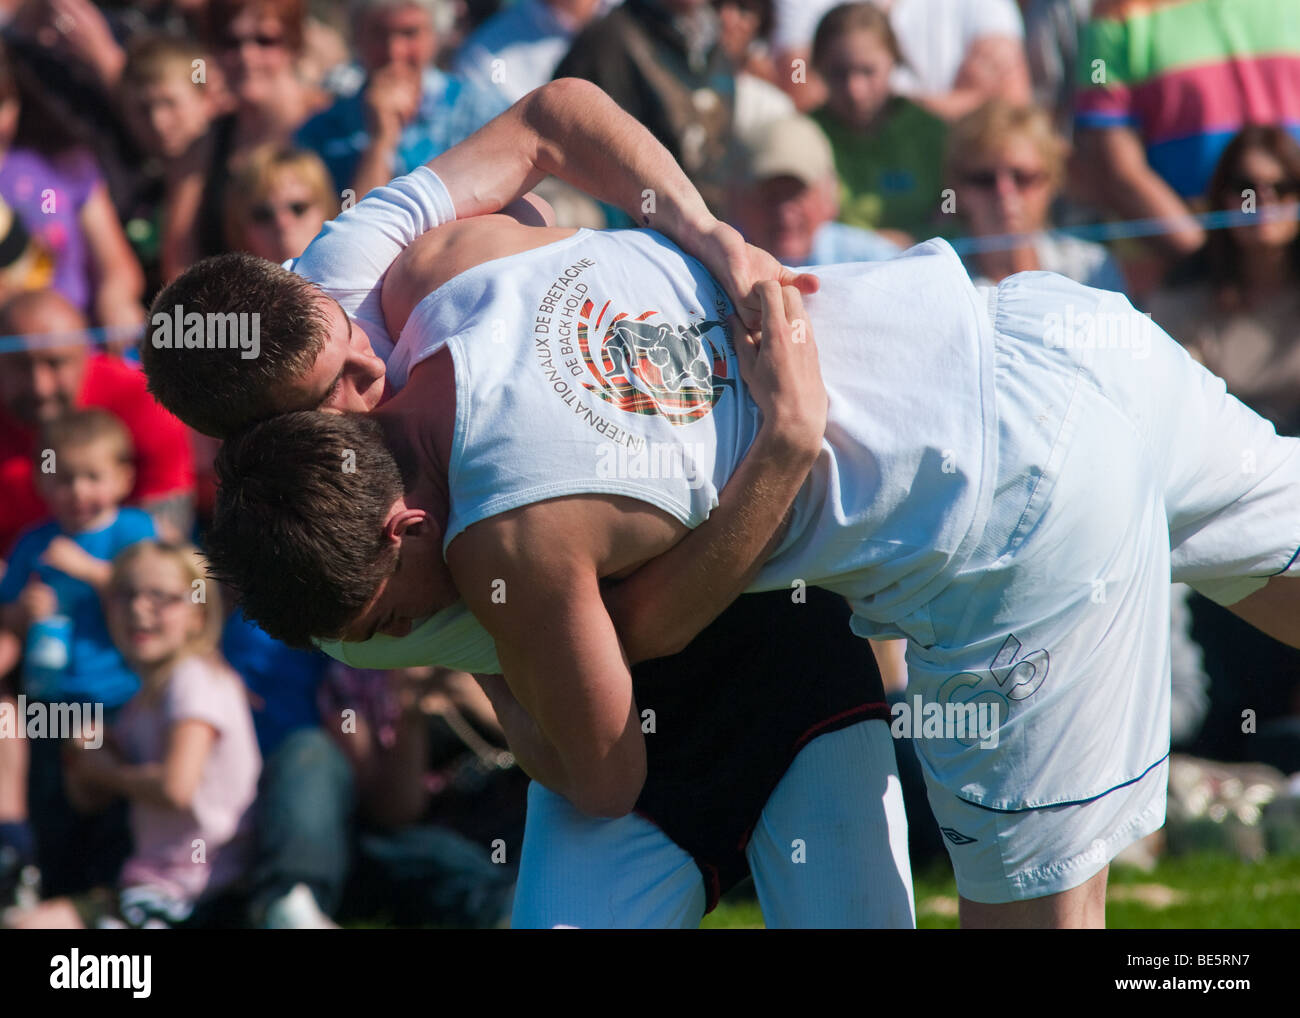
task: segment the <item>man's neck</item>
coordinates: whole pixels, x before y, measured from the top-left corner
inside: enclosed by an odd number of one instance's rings
[[[456,409],[454,368],[449,351],[445,348],[415,367],[403,389],[373,412],[384,430],[388,444],[406,480],[409,504],[430,513],[441,528],[445,528],[449,511],[448,469],[454,432]]]

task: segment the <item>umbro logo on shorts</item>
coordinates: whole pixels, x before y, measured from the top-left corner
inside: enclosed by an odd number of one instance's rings
[[[951,828],[945,827],[940,827],[941,832],[945,838],[955,845],[964,845],[976,842],[978,839],[967,836]]]

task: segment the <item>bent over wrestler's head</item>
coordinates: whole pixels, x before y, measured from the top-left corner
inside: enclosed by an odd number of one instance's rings
[[[216,438],[226,438],[244,427],[282,412],[325,408],[366,412],[378,405],[384,390],[385,367],[362,327],[316,285],[273,263],[243,252],[220,255],[194,264],[160,292],[150,310],[150,326],[140,349],[149,389],[160,404],[195,430]],[[210,340],[224,338],[228,325],[256,316],[259,340],[256,356],[248,359]],[[189,322],[203,323],[194,330]]]
[[[377,633],[405,636],[415,622],[453,603],[459,597],[442,557],[441,540],[446,524],[412,497],[415,479],[401,440],[386,434],[383,423],[374,416],[302,411],[281,415],[255,425],[225,441],[216,463],[219,488],[214,523],[206,541],[213,573],[233,588],[247,615],[273,637],[296,646],[306,646],[313,638],[364,641]]]

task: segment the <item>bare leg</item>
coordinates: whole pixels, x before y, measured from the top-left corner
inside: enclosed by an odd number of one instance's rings
[[[28,746],[26,738],[0,738],[0,822],[18,822],[27,820],[27,800]],[[4,705],[3,709],[13,711],[20,731],[24,731],[25,718],[17,717],[17,705],[12,697],[0,696],[0,705]]]
[[[960,921],[962,929],[1100,929],[1105,928],[1105,908],[1108,865],[1083,884],[1067,891],[1028,900],[998,904],[981,904],[961,898],[959,902]]]
[[[873,640],[869,642],[881,674],[886,694],[905,691],[907,685],[906,640]]]

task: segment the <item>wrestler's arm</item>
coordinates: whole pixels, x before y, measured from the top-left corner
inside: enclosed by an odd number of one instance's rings
[[[519,708],[501,720],[522,767],[533,777],[589,815],[616,817],[632,810],[647,773],[645,748],[628,665],[616,631],[602,601],[598,577],[656,553],[679,537],[680,524],[641,501],[613,496],[575,496],[531,504],[472,525],[454,539],[447,549],[447,562],[466,603],[495,640],[504,678]],[[534,737],[520,738],[518,730],[535,725]]]
[[[621,637],[628,659],[634,663],[679,652],[749,586],[782,537],[781,524],[821,451],[827,411],[827,397],[814,338],[798,291],[768,282],[756,287],[763,313],[761,344],[743,340],[738,345],[741,372],[748,390],[763,411],[763,423],[746,456],[719,494],[719,503],[704,522],[673,547],[604,591],[605,605]],[[799,343],[794,338],[793,323],[801,320],[805,323]]]
[[[1265,586],[1232,605],[1227,606],[1228,610],[1262,632],[1291,647],[1300,649],[1300,576],[1275,575],[1269,579]]]
[[[578,78],[561,78],[537,88],[464,141],[431,160],[428,165],[444,183],[460,219],[501,210],[552,174],[592,196],[625,211],[637,224],[659,230],[705,264],[736,303],[748,329],[758,328],[758,318],[744,302],[757,281],[775,279],[811,294],[817,289],[814,277],[792,273],[765,252],[746,244],[738,231],[716,219],[673,156],[654,136],[596,85]]]

